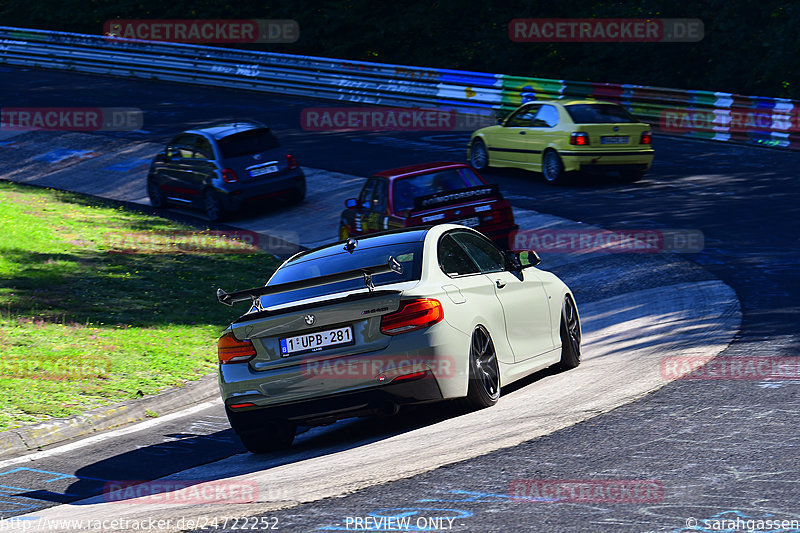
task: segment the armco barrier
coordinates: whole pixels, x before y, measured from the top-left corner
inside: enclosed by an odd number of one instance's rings
[[[623,84],[579,82],[343,60],[306,56],[246,51],[204,46],[132,40],[108,37],[5,27],[0,27],[0,63],[128,77],[217,86],[375,105],[414,107],[441,107],[490,117],[507,112],[524,101],[570,98],[593,98],[621,103],[638,117],[664,133],[720,141],[739,142],[800,150],[800,102],[787,99],[742,96],[728,93],[662,88]]]

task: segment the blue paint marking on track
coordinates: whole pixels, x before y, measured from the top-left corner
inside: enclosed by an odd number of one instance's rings
[[[18,513],[44,507],[41,502],[45,501],[49,502],[64,503],[78,498],[91,496],[89,494],[77,494],[66,492],[59,492],[48,490],[40,488],[22,487],[11,485],[0,484],[0,513]],[[46,484],[67,480],[84,481],[102,483],[106,483],[111,480],[43,470],[25,467],[18,467],[7,471],[0,473],[0,481],[5,481],[4,476],[12,476],[21,472],[39,474],[44,474],[43,479],[36,482]]]
[[[77,157],[83,159],[94,157],[97,153],[87,150],[57,149],[34,157],[33,160],[49,163],[57,163],[67,159]]]
[[[104,170],[108,170],[120,172],[129,172],[133,170],[145,169],[149,167],[150,163],[150,159],[134,158],[124,160],[104,168]]]

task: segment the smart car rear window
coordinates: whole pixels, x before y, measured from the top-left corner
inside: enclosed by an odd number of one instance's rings
[[[611,104],[577,104],[565,106],[565,108],[575,124],[607,123],[629,123],[638,122],[626,109],[620,106]]]
[[[267,151],[273,149],[278,148],[280,144],[270,130],[261,128],[246,131],[230,135],[219,140],[218,142],[223,158],[233,158]]]

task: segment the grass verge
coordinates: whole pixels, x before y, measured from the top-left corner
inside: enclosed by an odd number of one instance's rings
[[[158,217],[124,209],[117,204],[75,194],[0,182],[0,409],[0,431],[53,417],[69,416],[96,407],[152,393],[193,380],[213,371],[216,365],[215,341],[221,329],[237,316],[237,311],[216,302],[215,288],[238,289],[262,284],[279,264],[279,260],[243,242]]]

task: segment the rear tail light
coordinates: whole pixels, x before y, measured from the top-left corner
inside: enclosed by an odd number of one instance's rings
[[[286,157],[289,171],[290,170],[298,168],[298,163],[296,159],[293,155],[287,154]]]
[[[647,145],[651,144],[651,132],[649,131],[648,131],[641,133],[640,144],[644,144]]]
[[[589,145],[589,137],[588,133],[582,132],[571,132],[570,137],[569,144],[574,145],[582,146]]]
[[[232,169],[227,168],[222,170],[222,179],[227,183],[234,183],[238,182],[238,178],[235,173]]]
[[[425,328],[430,326],[443,320],[443,309],[440,302],[434,299],[416,299],[411,301],[402,302],[399,310],[391,314],[385,315],[381,318],[381,333],[388,335],[396,335]]]
[[[426,376],[427,371],[419,371],[416,372],[399,376],[393,379],[392,382],[396,382],[413,380],[422,378]]]
[[[239,340],[235,338],[232,332],[228,332],[219,338],[218,343],[218,359],[220,364],[244,363],[250,361],[256,354],[253,344],[250,340]]]

